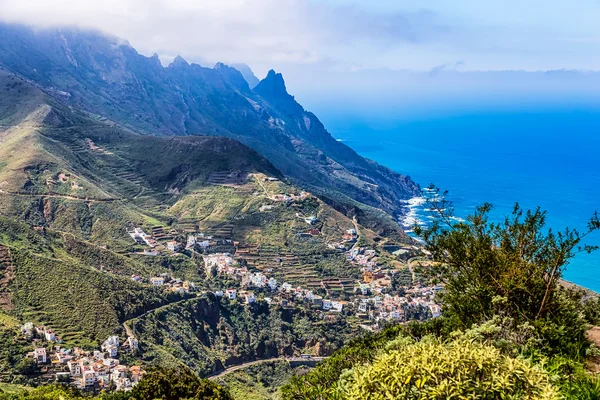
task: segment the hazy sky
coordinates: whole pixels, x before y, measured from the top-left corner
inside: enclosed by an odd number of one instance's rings
[[[261,76],[271,67],[284,71],[304,65],[306,71],[323,69],[348,71],[379,68],[425,70],[453,69],[466,70],[499,70],[600,69],[600,0],[359,0],[353,1],[331,0],[0,0],[0,19],[39,25],[75,25],[97,28],[128,39],[140,52],[150,55],[156,51],[165,62],[179,53],[188,60],[211,66],[216,61],[249,63]]]

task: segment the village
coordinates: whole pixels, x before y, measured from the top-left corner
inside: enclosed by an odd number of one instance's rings
[[[327,249],[334,255],[339,254],[344,256],[349,268],[357,272],[358,279],[320,277],[297,256],[276,248],[262,247],[250,247],[232,239],[226,227],[210,233],[197,231],[191,227],[181,230],[152,227],[151,233],[145,232],[141,227],[129,225],[126,231],[137,244],[145,247],[140,254],[149,256],[164,255],[176,256],[186,253],[202,257],[204,264],[204,274],[207,280],[225,278],[232,287],[222,287],[213,291],[215,296],[250,304],[263,300],[270,304],[275,303],[291,308],[298,305],[309,306],[312,310],[325,314],[338,313],[344,316],[353,316],[366,321],[361,326],[375,329],[387,322],[404,322],[414,319],[436,318],[442,313],[434,298],[441,287],[422,287],[408,261],[403,272],[380,262],[376,249],[358,246],[359,230],[355,221],[354,227],[346,230],[338,241],[327,242]],[[132,276],[133,281],[143,282],[182,294],[196,291],[195,283],[163,275],[147,278]],[[311,197],[310,193],[304,191],[298,194],[270,194],[265,187],[266,182],[277,182],[277,178],[265,178],[265,182],[258,180],[268,199],[274,202],[301,202]],[[321,236],[317,216],[296,212],[296,218],[304,223],[306,228],[298,233],[299,238]],[[422,254],[416,245],[397,248],[395,254]],[[409,279],[398,284],[398,274],[409,274]],[[267,212],[276,206],[267,204],[260,207],[260,212]],[[301,269],[305,276],[303,280],[299,278]]]
[[[135,354],[138,349],[138,340],[130,335],[121,345],[119,336],[111,336],[105,340],[99,349],[91,351],[86,351],[78,347],[69,348],[63,345],[59,336],[50,328],[43,326],[35,327],[33,323],[27,322],[21,328],[21,333],[25,339],[31,342],[34,348],[27,356],[34,361],[42,374],[42,379],[48,383],[54,381],[73,385],[79,389],[88,391],[115,390],[130,391],[146,373],[140,366],[128,366],[120,363],[118,356],[120,352],[125,352]]]
[[[305,286],[294,284],[276,277],[277,266],[285,264],[284,256],[275,253],[269,265],[257,265],[257,255],[231,239],[215,238],[204,233],[189,233],[185,244],[172,241],[167,242],[166,250],[172,255],[187,250],[201,255],[204,262],[204,274],[207,279],[225,277],[235,282],[235,287],[222,288],[213,292],[215,296],[250,304],[263,300],[270,304],[275,302],[284,307],[304,305],[322,313],[339,313],[345,316],[355,316],[370,322],[369,329],[377,329],[381,323],[392,321],[406,322],[411,319],[437,318],[442,313],[434,298],[441,287],[423,287],[412,279],[402,290],[402,295],[397,294],[392,288],[395,277],[399,272],[389,267],[379,264],[376,250],[357,246],[357,229],[347,229],[339,243],[329,244],[330,248],[344,252],[346,259],[351,267],[358,270],[360,278],[354,281],[341,281],[343,291],[329,290],[332,280],[311,281]],[[137,282],[147,281],[153,286],[176,292],[183,295],[196,291],[195,283],[171,277],[167,273],[145,279],[135,274],[131,279]],[[152,248],[156,246],[156,239],[137,227],[130,233],[136,242],[142,241]],[[305,222],[310,226],[316,222],[316,217],[307,217]],[[398,250],[402,252],[414,251],[414,248]],[[228,250],[223,252],[213,252],[216,250]]]

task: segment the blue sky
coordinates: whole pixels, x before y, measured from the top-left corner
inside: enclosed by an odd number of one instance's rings
[[[307,71],[326,70],[404,69],[425,71],[437,69],[484,70],[538,70],[571,69],[595,70],[600,68],[600,31],[596,28],[600,15],[600,1],[528,0],[370,0],[343,1],[339,0],[0,0],[0,19],[43,26],[54,25],[76,25],[95,28],[126,38],[144,54],[158,53],[165,63],[179,53],[189,60],[212,66],[215,61],[248,63],[262,76],[271,66],[284,72],[300,66]]]

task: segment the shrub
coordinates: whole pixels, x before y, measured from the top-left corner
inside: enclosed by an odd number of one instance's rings
[[[548,374],[541,368],[524,359],[514,358],[504,355],[495,347],[462,338],[446,343],[432,337],[427,337],[419,342],[410,344],[408,340],[395,342],[397,348],[377,357],[373,363],[356,367],[342,375],[338,384],[335,397],[348,400],[359,399],[363,400],[396,399],[447,399],[456,398],[485,399],[559,399],[557,389],[551,384]]]

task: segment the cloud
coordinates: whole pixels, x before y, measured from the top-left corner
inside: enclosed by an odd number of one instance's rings
[[[98,29],[127,39],[144,54],[158,53],[163,59],[179,54],[192,61],[217,62],[243,62],[262,65],[309,64],[347,65],[360,64],[377,57],[377,53],[389,51],[402,43],[425,43],[440,40],[454,30],[442,21],[439,15],[429,10],[380,12],[356,5],[337,5],[309,0],[6,0],[0,0],[0,19],[43,27],[71,25]]]
[[[600,7],[596,0],[581,0],[576,8],[564,0],[548,4],[544,0],[491,2],[468,0],[445,1],[435,0],[124,0],[0,0],[0,20],[19,22],[37,26],[74,25],[101,30],[125,38],[144,55],[159,54],[163,62],[168,62],[179,54],[188,60],[209,66],[218,61],[229,63],[247,62],[261,76],[273,67],[286,73],[299,65],[305,69],[306,78],[320,68],[342,71],[352,68],[361,70],[385,68],[430,71],[436,66],[447,65],[447,69],[456,69],[455,60],[463,60],[468,67],[460,70],[551,69],[596,69],[600,62],[600,42],[596,20]]]

